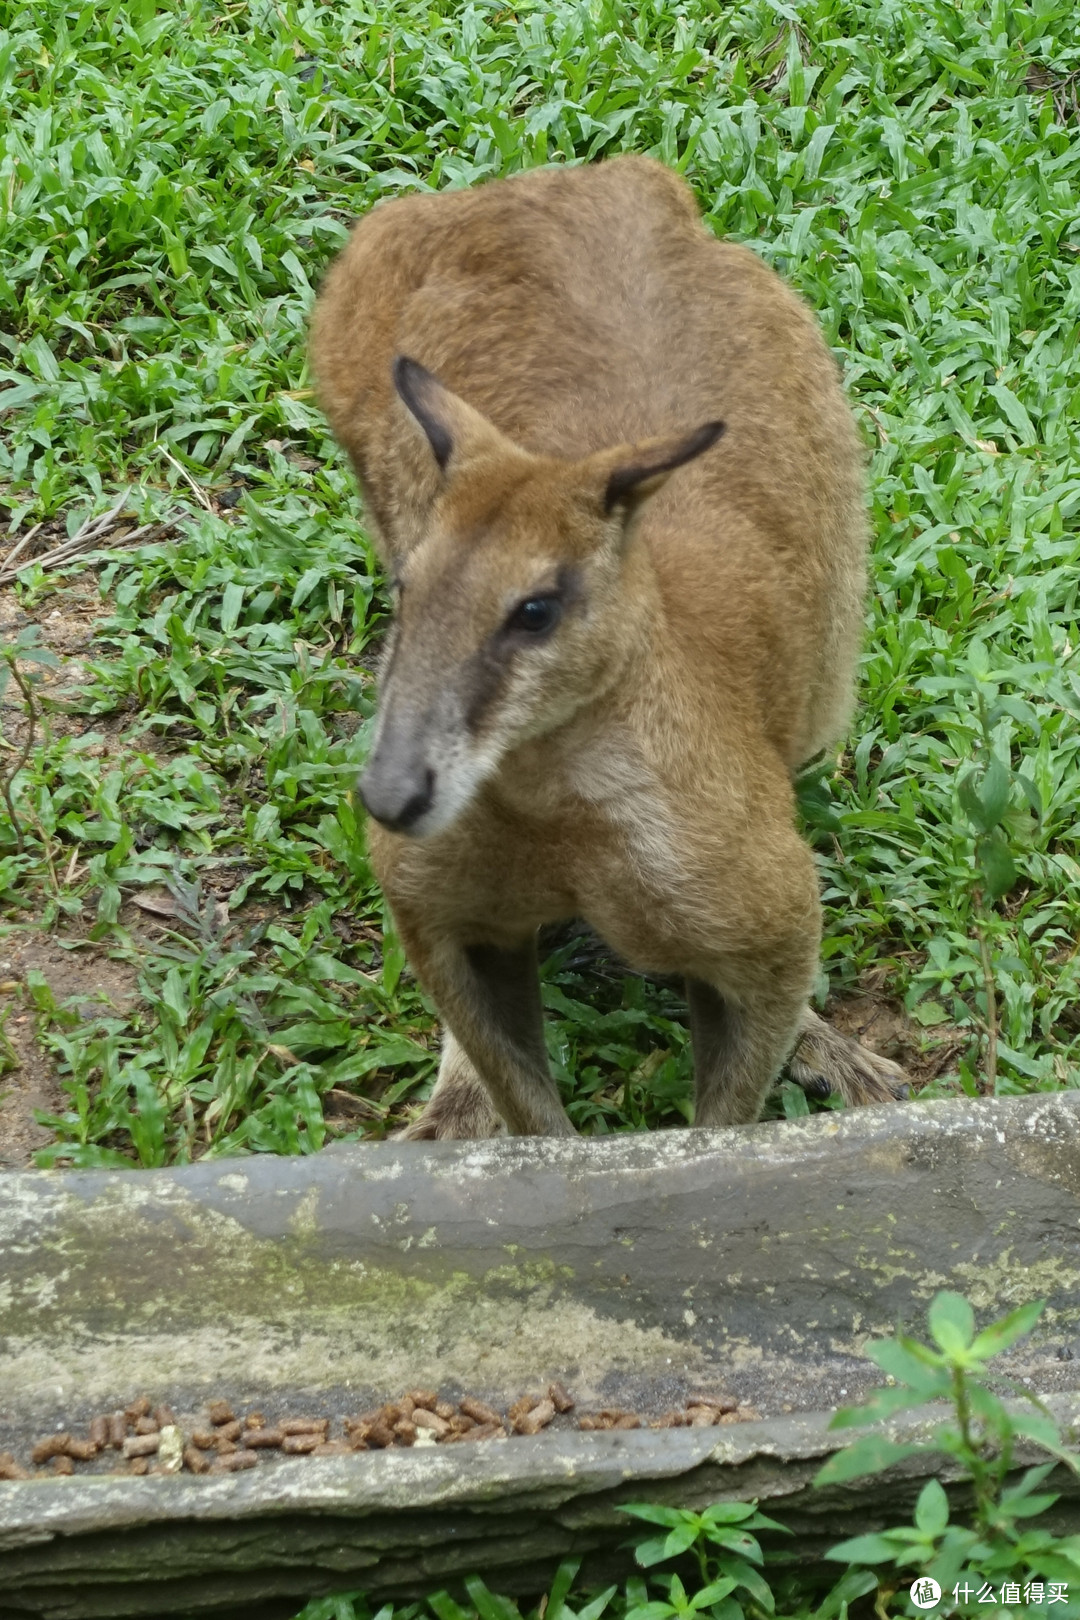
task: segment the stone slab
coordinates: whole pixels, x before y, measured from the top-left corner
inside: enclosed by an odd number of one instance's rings
[[[877,1380],[861,1353],[866,1340],[905,1327],[922,1333],[928,1299],[946,1285],[969,1294],[982,1321],[1035,1297],[1049,1301],[1040,1329],[1009,1357],[1009,1372],[1072,1412],[1080,1379],[1080,1098],[1067,1093],[1027,1098],[911,1104],[724,1131],[686,1131],[575,1140],[347,1146],[305,1159],[246,1158],[151,1172],[15,1173],[0,1177],[0,1450],[145,1394],[185,1412],[216,1396],[273,1410],[349,1412],[423,1384],[506,1403],[559,1377],[584,1404],[606,1402],[652,1414],[700,1387],[725,1387],[761,1411],[762,1421],[716,1429],[547,1434],[478,1446],[267,1463],[248,1474],[217,1479],[84,1477],[0,1483],[0,1610],[43,1617],[229,1613],[351,1584],[398,1595],[477,1568],[506,1582],[535,1579],[568,1551],[603,1559],[627,1533],[617,1500],[761,1495],[798,1506],[821,1457],[841,1439],[826,1432],[829,1414]],[[862,1525],[876,1486],[854,1508]]]

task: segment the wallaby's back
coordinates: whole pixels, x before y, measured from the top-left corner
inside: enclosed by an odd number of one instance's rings
[[[702,225],[689,187],[652,159],[626,157],[596,165],[538,170],[473,189],[400,199],[380,206],[360,224],[327,278],[313,324],[312,352],[322,400],[333,428],[353,458],[386,556],[404,553],[418,540],[437,486],[437,471],[394,392],[390,371],[395,354],[411,354],[526,450],[575,459],[610,445],[723,419],[727,433],[713,452],[679,471],[641,515],[671,625],[721,693],[758,711],[762,731],[792,770],[833,739],[846,721],[862,618],[866,543],[861,452],[832,358],[804,304],[749,249],[716,241]]]

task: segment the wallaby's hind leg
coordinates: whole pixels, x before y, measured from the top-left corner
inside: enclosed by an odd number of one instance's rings
[[[575,1135],[561,1102],[548,1065],[540,994],[536,940],[511,949],[490,945],[461,946],[447,939],[433,946],[413,933],[398,917],[402,940],[417,976],[434,999],[452,1041],[447,1044],[437,1086],[423,1115],[406,1130],[410,1136],[491,1135],[492,1113],[513,1135]],[[486,1093],[490,1112],[484,1110],[476,1088],[477,1081]],[[485,1123],[483,1131],[457,1129],[457,1124]]]
[[[505,1134],[506,1127],[494,1108],[489,1094],[468,1057],[450,1031],[445,1030],[439,1072],[434,1089],[421,1114],[395,1136],[402,1140],[479,1139]]]
[[[899,1065],[863,1047],[854,1039],[835,1029],[808,1007],[802,1013],[798,1041],[787,1065],[791,1078],[812,1095],[838,1094],[850,1106],[894,1101],[908,1095],[908,1077]]]
[[[713,1127],[751,1123],[758,1119],[762,1104],[794,1040],[799,1015],[798,1000],[778,997],[763,998],[756,1006],[733,1004],[711,985],[695,979],[686,980],[695,1073],[695,1125]]]

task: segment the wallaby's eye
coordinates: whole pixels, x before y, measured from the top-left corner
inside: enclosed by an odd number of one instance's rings
[[[548,632],[553,629],[561,617],[562,607],[558,598],[550,596],[528,598],[517,607],[507,620],[506,625],[507,630],[524,631],[538,635]]]

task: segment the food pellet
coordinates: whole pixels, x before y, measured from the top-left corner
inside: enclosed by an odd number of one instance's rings
[[[314,1451],[317,1446],[322,1443],[321,1438],[317,1433],[300,1433],[286,1434],[283,1438],[281,1448],[284,1453],[291,1455],[304,1454]]]
[[[219,1426],[216,1430],[216,1441],[219,1446],[224,1441],[235,1442],[239,1440],[242,1432],[242,1424],[235,1419]]]
[[[235,1450],[230,1453],[216,1457],[208,1469],[208,1473],[218,1473],[238,1471],[256,1466],[258,1459],[258,1455],[256,1451],[248,1449]]]
[[[139,1418],[147,1415],[151,1409],[151,1403],[147,1396],[140,1396],[125,1408],[124,1414],[130,1421],[134,1422]]]
[[[507,1415],[511,1424],[516,1427],[520,1419],[538,1404],[538,1398],[526,1395],[515,1402],[509,1407]]]
[[[170,1407],[166,1404],[160,1404],[153,1409],[153,1415],[160,1429],[176,1426],[176,1418]]]
[[[70,1433],[65,1431],[60,1433],[45,1437],[34,1446],[32,1454],[32,1460],[34,1464],[39,1465],[58,1455],[66,1454],[71,1437]]]
[[[115,1411],[108,1417],[108,1444],[113,1448],[118,1450],[122,1447],[127,1431],[127,1423],[126,1414],[122,1411]]]
[[[431,1390],[414,1390],[408,1392],[406,1398],[412,1402],[414,1409],[419,1408],[435,1412],[438,1401],[438,1392]]]
[[[149,1471],[149,1459],[145,1456],[135,1456],[130,1459],[127,1472],[134,1475],[146,1475]]]
[[[192,1472],[199,1474],[208,1472],[211,1465],[203,1451],[189,1445],[183,1451],[183,1462],[186,1468]]]
[[[518,1417],[514,1425],[519,1433],[525,1435],[537,1434],[553,1420],[555,1415],[555,1404],[549,1399],[544,1399]]]
[[[458,1442],[475,1441],[491,1438],[501,1438],[506,1436],[506,1431],[500,1422],[494,1423],[478,1424],[458,1436]]]
[[[446,1420],[437,1415],[435,1411],[424,1408],[417,1408],[413,1417],[413,1423],[418,1430],[426,1430],[440,1436],[450,1432],[450,1423]]]
[[[276,1448],[281,1446],[285,1436],[281,1428],[276,1427],[261,1427],[246,1431],[244,1435],[245,1445],[250,1448]]]
[[[98,1446],[93,1439],[85,1439],[71,1438],[67,1447],[67,1455],[75,1460],[86,1461],[93,1459],[98,1453]]]
[[[52,1456],[51,1469],[54,1474],[64,1476],[70,1476],[74,1474],[74,1464],[72,1458],[66,1454]]]
[[[329,1419],[303,1418],[290,1418],[282,1420],[279,1426],[285,1435],[316,1434],[326,1437],[329,1430]]]
[[[490,1424],[501,1425],[502,1420],[498,1412],[485,1402],[471,1397],[466,1397],[459,1402],[459,1408],[462,1413],[471,1418],[479,1425],[486,1425]]]
[[[160,1435],[156,1432],[152,1434],[130,1436],[125,1439],[122,1450],[125,1457],[130,1458],[144,1457],[154,1454],[158,1451],[160,1443]]]
[[[144,1415],[136,1418],[134,1426],[136,1435],[145,1435],[159,1432],[160,1425],[155,1415]]]
[[[0,1457],[0,1480],[22,1480],[32,1477],[29,1471],[21,1466],[16,1460],[11,1452],[1,1452]]]
[[[110,1419],[104,1415],[93,1417],[89,1426],[89,1437],[98,1449],[103,1449],[110,1444]]]
[[[554,1381],[549,1387],[548,1394],[557,1413],[565,1413],[574,1409],[575,1402],[562,1384]]]
[[[216,1400],[209,1403],[208,1408],[208,1413],[211,1423],[217,1426],[235,1421],[235,1414],[228,1402],[221,1400]]]

